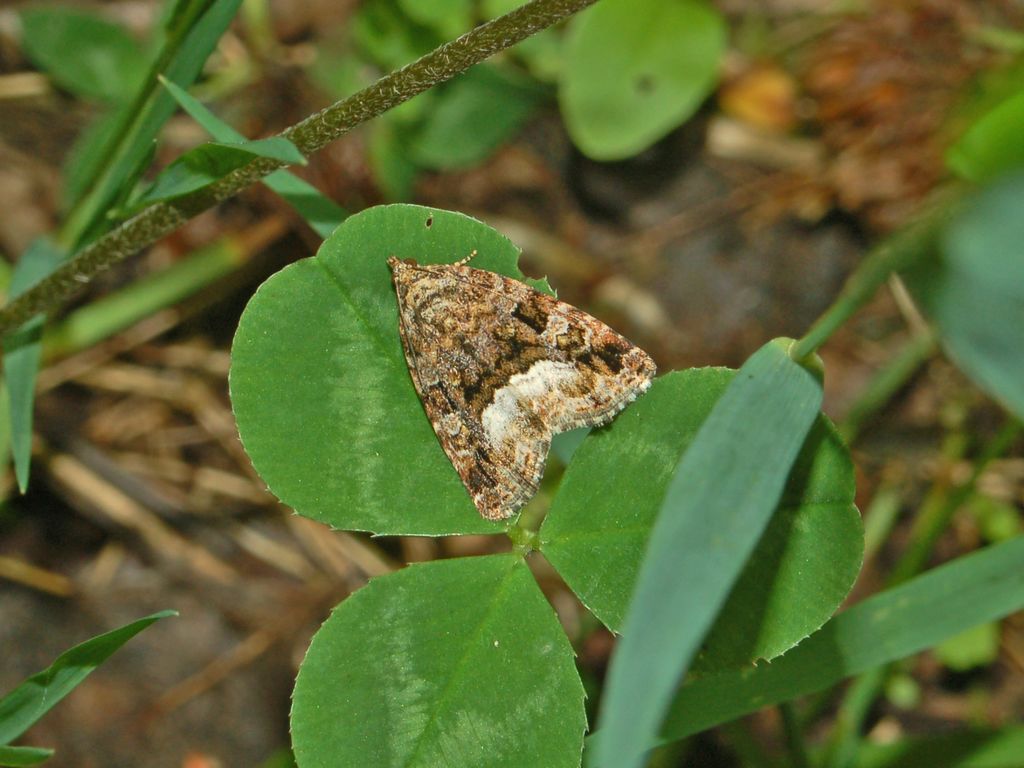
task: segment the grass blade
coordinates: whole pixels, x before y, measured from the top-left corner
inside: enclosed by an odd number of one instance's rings
[[[48,759],[54,754],[54,750],[46,748],[0,746],[0,765],[9,768],[19,768],[36,765]]]
[[[0,744],[8,744],[23,733],[86,678],[91,672],[130,639],[158,620],[167,617],[177,615],[176,611],[161,611],[85,641],[64,652],[47,668],[26,679],[0,701]]]
[[[997,730],[974,729],[934,735],[904,738],[894,743],[882,744],[866,744],[862,746],[854,768],[932,768],[937,765],[946,768],[1004,768],[1019,765],[1024,754],[1024,726],[1008,726]]]
[[[9,396],[10,430],[11,449],[19,489],[23,494],[27,487],[30,467],[32,434],[32,416],[35,392],[35,383],[41,352],[40,340],[43,326],[43,317],[39,315],[3,340],[3,370]],[[37,238],[24,252],[15,267],[10,286],[9,299],[15,298],[52,271],[63,258],[63,254],[49,239]]]
[[[320,192],[312,185],[286,170],[279,170],[263,179],[263,183],[278,194],[287,202],[294,207],[316,233],[325,238],[349,215],[346,211]],[[171,95],[186,112],[218,142],[237,142],[246,140],[244,136],[222,121],[183,88],[162,77],[161,82]]]
[[[134,184],[148,161],[156,135],[173,112],[173,100],[161,91],[155,78],[157,72],[165,71],[169,79],[190,84],[202,69],[203,64],[231,20],[241,0],[196,0],[191,4],[195,18],[184,19],[182,29],[172,35],[158,56],[133,102],[124,108],[124,116],[104,152],[96,154],[90,176],[92,180],[87,196],[77,201],[57,235],[57,240],[70,250],[79,246],[91,236],[110,226],[104,215],[109,207]],[[18,484],[23,493],[28,485],[34,393],[40,357],[40,337],[44,318],[40,314],[4,339],[4,372],[9,388],[12,435],[12,450]],[[29,262],[31,251],[38,246],[34,244],[20,258],[7,303],[55,271],[63,259],[51,259],[59,251],[50,245],[44,259],[31,258],[33,266],[20,274],[21,264]]]
[[[852,675],[915,654],[980,623],[995,620],[1024,607],[1024,535],[965,556],[853,606],[836,617],[799,646],[772,663],[739,672],[709,676],[683,685],[674,701],[662,733],[664,740],[676,740],[768,706],[829,687]]]
[[[822,394],[820,379],[788,357],[789,340],[776,340],[762,347],[742,367],[712,411],[681,460],[656,521],[608,677],[606,699],[602,713],[601,765],[623,768],[639,766],[658,731],[672,695],[776,507],[792,465],[819,410]]]

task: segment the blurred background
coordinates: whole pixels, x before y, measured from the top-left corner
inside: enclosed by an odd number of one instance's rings
[[[523,249],[523,272],[548,278],[563,299],[596,314],[653,355],[661,369],[739,364],[770,337],[800,336],[832,300],[870,245],[903,226],[950,173],[948,151],[975,115],[1019,83],[1024,7],[1018,0],[904,0],[850,3],[815,0],[724,0],[690,10],[678,27],[636,33],[637,60],[667,45],[691,52],[691,66],[636,85],[600,132],[587,109],[597,67],[577,20],[534,38],[334,142],[295,171],[350,213],[382,202],[407,201],[465,212],[497,228]],[[321,238],[273,192],[256,185],[95,280],[48,323],[37,390],[31,484],[21,496],[9,469],[0,479],[0,691],[6,691],[80,640],[165,607],[181,611],[133,640],[28,734],[28,743],[57,747],[52,766],[286,766],[290,688],[309,639],[332,607],[373,577],[412,562],[502,549],[505,538],[394,539],[333,532],[280,506],[256,476],[238,440],[226,391],[230,344],[240,312],[257,286],[273,272],[316,251]],[[158,0],[53,3],[0,3],[0,286],[34,238],[59,227],[94,145],[143,73],[166,10]],[[824,347],[827,413],[840,424],[858,463],[858,507],[893,521],[891,534],[871,550],[851,600],[877,590],[907,541],[907,511],[971,474],[971,454],[1000,428],[1004,413],[935,351],[923,319],[895,281]],[[245,0],[190,92],[247,138],[270,136],[486,19],[517,6],[516,0]],[[1024,707],[1024,618],[986,626],[907,663],[894,673],[866,722],[871,740],[1013,721]],[[991,462],[935,547],[935,561],[1020,532],[1024,487],[1024,445]],[[594,703],[613,639],[537,557],[534,567],[573,642]],[[664,766],[744,765],[744,744],[776,749],[777,713],[765,711],[724,732],[710,731],[662,758]],[[180,111],[163,128],[152,159],[158,169],[209,137]],[[878,373],[906,358],[894,395],[876,403],[862,397]]]

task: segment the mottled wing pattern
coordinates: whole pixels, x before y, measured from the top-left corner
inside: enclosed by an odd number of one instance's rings
[[[512,516],[538,490],[552,434],[580,427],[603,425],[649,386],[656,369],[650,357],[600,321],[577,309],[510,278],[462,265],[425,265],[389,258],[398,298],[401,338],[411,376],[436,435],[482,515],[492,520]]]

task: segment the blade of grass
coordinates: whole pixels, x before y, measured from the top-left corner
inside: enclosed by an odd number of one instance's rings
[[[835,768],[841,766],[848,768],[857,756],[862,739],[863,726],[877,698],[889,679],[895,663],[878,666],[856,677],[843,693],[842,700],[838,708],[829,741],[820,760],[820,765]]]
[[[854,768],[933,768],[938,765],[947,768],[1006,768],[1019,765],[1024,754],[1024,728],[1018,725],[996,730],[971,730],[902,739],[894,743],[865,745]]]
[[[662,734],[663,740],[679,739],[757,710],[834,685],[845,678],[925,650],[973,626],[1003,617],[1024,607],[1024,535],[959,558],[847,609],[794,649],[773,662],[749,669],[705,677],[685,683],[674,700]]]
[[[169,80],[185,86],[194,82],[210,54],[234,17],[241,0],[179,0],[167,24],[164,41],[138,91],[124,108],[104,151],[98,155],[93,167],[94,181],[83,198],[76,203],[61,226],[58,240],[69,250],[78,248],[94,234],[108,228],[105,212],[123,200],[148,163],[153,142],[159,131],[173,113],[175,101],[161,88],[157,76],[162,73]]]
[[[27,487],[30,467],[32,434],[32,419],[35,391],[35,382],[41,353],[40,342],[44,319],[39,315],[3,341],[3,371],[8,390],[11,451],[19,490],[24,493]],[[21,294],[35,282],[51,272],[65,255],[48,239],[38,237],[22,255],[14,269],[10,286],[10,296],[14,298]]]
[[[173,112],[174,102],[159,86],[155,76],[165,70],[169,79],[187,84],[193,81],[234,15],[240,0],[182,0],[175,7],[167,39],[133,101],[125,108],[124,115],[104,152],[98,155],[94,168],[97,175],[91,188],[69,213],[56,237],[58,247],[50,246],[45,260],[28,252],[22,255],[13,279],[8,305],[60,269],[64,253],[80,246],[93,230],[108,228],[104,213],[138,179],[148,159],[156,134]],[[10,398],[12,437],[12,452],[19,489],[24,492],[28,484],[31,453],[32,409],[40,356],[39,343],[44,317],[32,313],[21,320],[27,321],[14,335],[10,333],[19,323],[13,323],[4,330],[4,371]],[[72,271],[71,279],[81,283],[83,278]]]
[[[43,359],[48,360],[73,353],[92,346],[160,310],[193,295],[233,271],[245,261],[250,252],[244,241],[237,237],[225,237],[206,247],[198,250],[164,270],[145,277],[110,295],[97,300],[73,312],[63,321],[48,328],[43,336]]]
[[[1024,305],[1024,261],[1021,257],[1021,243],[1024,239],[1024,218],[1020,214],[1020,202],[1024,195],[1024,169],[1018,169],[981,189],[956,210],[944,230],[934,258],[900,274],[904,283],[936,330],[937,335],[948,357],[983,390],[1020,418],[1024,418]]]
[[[600,765],[628,768],[639,766],[657,733],[675,687],[691,661],[776,506],[793,463],[821,406],[821,379],[789,358],[790,340],[776,340],[762,347],[744,364],[710,414],[680,462],[654,527],[620,639],[611,663],[601,717]]]
[[[875,374],[851,407],[846,417],[839,426],[839,430],[845,442],[849,445],[855,441],[864,422],[885,405],[936,352],[938,347],[934,337],[930,332],[923,332],[914,336],[893,359],[887,362],[884,367]]]
[[[799,719],[791,702],[782,702],[778,706],[783,725],[783,733],[790,759],[789,764],[794,768],[810,768],[811,764],[806,745],[802,728],[800,726]]]
[[[0,746],[0,766],[11,768],[19,768],[36,765],[52,757],[54,750],[47,748]]]
[[[263,183],[278,194],[296,210],[316,233],[325,238],[349,215],[346,211],[320,192],[312,185],[288,171],[282,169],[264,177]],[[242,141],[246,138],[218,118],[188,92],[171,81],[161,78],[161,82],[180,106],[216,140],[222,142],[233,142]]]
[[[165,610],[137,620],[119,628],[92,638],[64,652],[47,668],[28,678],[0,700],[0,744],[8,744],[23,733],[84,680],[94,669],[134,636],[160,619],[178,615],[175,611]]]
[[[923,569],[938,539],[946,529],[956,511],[973,493],[981,474],[991,461],[1003,455],[1013,443],[1021,432],[1022,424],[1011,417],[974,461],[971,474],[967,480],[952,490],[943,486],[935,496],[929,495],[912,527],[909,546],[889,577],[889,583],[895,585],[915,575]]]
[[[882,483],[877,489],[867,508],[864,512],[864,565],[871,561],[888,538],[900,513],[904,494],[899,482],[884,478]]]
[[[938,479],[921,505],[911,529],[908,546],[887,578],[887,586],[895,586],[915,576],[923,569],[939,538],[948,527],[955,513],[973,494],[981,474],[991,461],[1005,453],[1020,433],[1022,425],[1011,418],[975,460],[970,478],[952,489],[944,476]],[[862,742],[863,726],[872,706],[890,675],[888,665],[866,672],[847,689],[839,706],[836,721],[823,762],[836,768],[845,768],[854,762]],[[953,434],[944,447],[945,461],[950,464],[962,458],[966,445],[962,435]]]
[[[282,137],[272,137],[267,139],[230,143],[208,142],[187,151],[160,172],[148,189],[128,204],[128,210],[139,210],[156,202],[174,200],[208,186],[257,157],[261,157],[289,164],[306,164],[305,160],[292,143]]]

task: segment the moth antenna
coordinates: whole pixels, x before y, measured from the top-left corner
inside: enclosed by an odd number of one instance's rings
[[[453,264],[453,266],[462,266],[466,264],[478,254],[478,251],[474,248],[469,255],[458,261]]]

